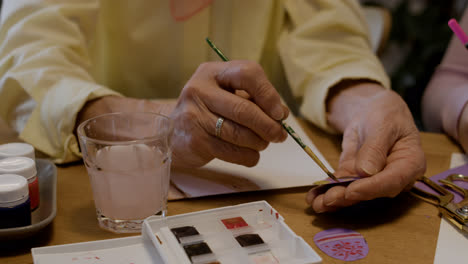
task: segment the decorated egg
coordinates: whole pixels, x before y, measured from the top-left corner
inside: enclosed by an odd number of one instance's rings
[[[352,230],[340,228],[333,228],[317,233],[314,237],[314,241],[318,248],[331,257],[341,260],[348,261],[352,261],[356,260],[361,259],[367,256],[369,249],[367,242],[361,234]]]

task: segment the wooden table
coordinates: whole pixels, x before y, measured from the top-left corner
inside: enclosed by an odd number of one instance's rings
[[[304,200],[308,188],[293,188],[283,190],[242,193],[170,202],[168,206],[169,214],[173,215],[224,206],[260,200],[266,200],[284,217],[287,224],[313,247],[323,259],[323,263],[343,263],[326,255],[315,246],[313,238],[316,233],[328,228],[341,227],[355,230],[363,234],[370,248],[368,257],[353,263],[433,263],[440,222],[440,218],[435,207],[420,201],[407,193],[402,194],[393,199],[381,199],[369,202],[334,213],[316,214],[309,210]],[[52,224],[30,239],[16,242],[0,243],[0,263],[33,263],[30,251],[31,247],[37,247],[106,239],[124,237],[100,229],[97,223],[91,189],[87,173],[82,163],[58,167],[57,215]],[[451,152],[462,152],[449,138],[441,134],[421,133],[423,146],[428,162],[427,175],[433,175],[448,169]],[[309,124],[301,122],[312,140],[332,166],[337,167],[340,150],[340,138],[326,134]],[[16,140],[16,136],[5,128],[4,124],[0,124],[0,144]]]

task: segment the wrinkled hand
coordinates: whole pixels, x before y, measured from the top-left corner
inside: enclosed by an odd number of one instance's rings
[[[329,118],[331,124],[335,122],[338,129],[343,129],[342,153],[340,157],[339,166],[335,173],[336,177],[351,176],[359,176],[363,178],[351,183],[348,187],[337,186],[330,189],[324,194],[316,196],[310,191],[307,196],[307,202],[312,205],[313,209],[317,212],[333,211],[343,207],[352,205],[362,201],[374,199],[380,197],[393,197],[399,194],[403,189],[409,189],[417,178],[423,175],[425,171],[425,159],[420,142],[419,133],[415,125],[411,114],[405,102],[396,93],[378,88],[376,84],[369,84],[361,90],[361,94],[354,98],[345,92],[341,98],[337,100],[337,107],[344,111],[348,109],[347,114],[342,112],[341,114],[348,117]]]
[[[280,142],[285,140],[287,135],[278,121],[287,117],[288,113],[287,107],[282,104],[279,95],[267,78],[261,67],[256,63],[245,61],[232,61],[228,62],[213,62],[202,64],[187,83],[182,91],[174,110],[170,115],[175,123],[173,142],[173,162],[180,166],[197,167],[202,166],[214,158],[247,166],[253,166],[259,161],[259,152],[267,147],[269,142]],[[215,136],[215,128],[218,117],[224,117],[224,121],[219,138]]]
[[[459,120],[458,129],[459,144],[463,147],[465,153],[468,153],[468,105],[465,105],[465,106]]]
[[[144,112],[156,112],[170,116],[174,123],[174,133],[172,138],[173,154],[172,158],[174,166],[193,167],[199,167],[216,158],[229,162],[253,167],[259,160],[259,152],[267,147],[270,142],[280,142],[285,140],[287,135],[278,121],[287,117],[289,112],[286,106],[282,104],[279,94],[268,80],[261,67],[256,63],[245,61],[231,61],[229,62],[211,62],[200,65],[183,89],[177,101],[148,100],[111,96],[107,96],[87,103],[78,116],[77,124],[89,118],[105,113],[133,111]],[[225,117],[219,138],[215,136],[215,126],[219,117]]]

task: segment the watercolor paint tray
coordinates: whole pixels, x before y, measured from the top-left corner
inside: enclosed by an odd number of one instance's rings
[[[51,161],[44,159],[35,159],[39,185],[40,201],[40,205],[32,214],[32,224],[27,226],[11,228],[0,229],[0,241],[22,239],[33,235],[45,227],[52,222],[56,215],[57,208],[56,203],[56,192],[57,172],[57,168]]]
[[[300,237],[295,234],[285,223],[283,218],[265,201],[248,203],[169,217],[164,219],[151,217],[145,220],[142,233],[153,242],[165,264],[209,264],[251,263],[255,264],[278,263],[298,264],[313,263],[321,263],[321,259],[313,249]]]
[[[321,258],[303,239],[295,234],[285,223],[283,218],[265,201],[254,202],[162,218],[156,217],[149,217],[144,222],[141,236],[81,243],[37,248],[32,249],[34,264],[55,263],[68,264],[117,263],[128,264],[132,263],[173,264],[216,264],[220,263],[225,264],[241,263],[264,264],[281,263],[296,264],[321,263]]]

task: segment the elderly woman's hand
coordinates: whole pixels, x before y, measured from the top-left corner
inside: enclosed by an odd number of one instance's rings
[[[331,112],[328,120],[339,130],[343,132],[342,152],[336,176],[359,176],[363,177],[346,187],[337,186],[330,189],[325,193],[317,196],[313,191],[307,195],[307,202],[312,205],[313,209],[317,212],[331,211],[363,201],[383,197],[394,197],[402,191],[411,187],[415,180],[425,172],[425,158],[420,142],[419,133],[415,125],[411,114],[405,102],[395,93],[384,89],[377,84],[365,83],[347,89],[340,93],[335,100],[331,102]]]
[[[261,67],[256,63],[245,61],[233,61],[229,62],[213,62],[202,64],[187,83],[178,99],[177,105],[170,115],[176,124],[173,139],[173,160],[176,165],[195,167],[202,166],[214,158],[247,166],[253,166],[259,161],[259,152],[267,147],[269,142],[280,142],[285,140],[287,135],[278,121],[287,117],[289,112],[286,106],[282,104],[279,94],[268,80]],[[216,125],[219,118],[224,118],[219,135],[216,135]]]
[[[113,112],[135,111],[144,112],[157,112],[170,116],[174,123],[174,133],[172,138],[173,152],[173,166],[199,167],[216,158],[229,162],[253,167],[259,160],[259,152],[267,147],[269,142],[280,142],[285,140],[287,135],[278,121],[287,117],[289,113],[287,107],[282,104],[279,94],[268,80],[262,69],[258,64],[247,61],[231,61],[229,62],[211,62],[200,65],[183,89],[177,101],[148,100],[111,96],[104,97],[87,103],[78,116],[77,124],[87,119],[97,115]],[[219,118],[224,118],[218,134],[216,136],[216,125]]]

